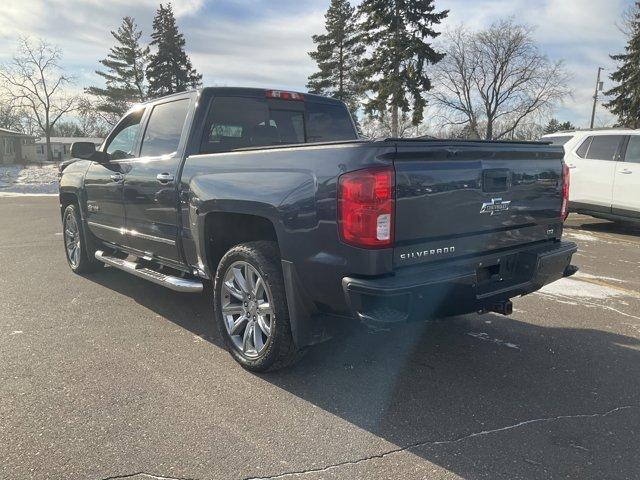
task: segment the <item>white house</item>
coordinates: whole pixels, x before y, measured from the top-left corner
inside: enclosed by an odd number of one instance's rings
[[[36,137],[28,135],[18,132],[2,128],[0,128],[0,164],[24,163],[36,161],[36,148],[34,144]]]
[[[71,158],[70,155],[71,145],[75,142],[93,142],[97,147],[102,144],[103,140],[102,138],[85,137],[51,137],[50,139],[53,156],[53,161],[61,161]],[[37,161],[41,162],[46,161],[46,138],[42,137],[35,142],[36,146],[36,153]]]

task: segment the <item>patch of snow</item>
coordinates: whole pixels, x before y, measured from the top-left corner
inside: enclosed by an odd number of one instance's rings
[[[9,165],[7,166],[0,166],[0,195],[5,196],[19,194],[46,194],[51,195],[58,193],[58,168],[54,165],[46,165],[42,166],[30,165],[25,166],[17,165]]]
[[[577,233],[566,231],[565,230],[565,234],[577,240],[590,242],[588,241],[600,241],[600,239],[593,235],[588,234],[584,233]]]
[[[605,299],[613,297],[625,296],[625,292],[615,288],[577,280],[572,278],[564,278],[547,285],[540,290],[539,293],[561,297],[565,299],[578,298]]]
[[[467,332],[466,335],[476,338],[480,340],[489,342],[494,343],[498,345],[504,346],[508,348],[520,350],[520,348],[518,345],[496,338],[490,337],[487,333],[483,332]]]
[[[32,193],[10,192],[5,192],[0,188],[0,198],[17,197],[57,197],[59,193]]]
[[[574,277],[577,278],[593,279],[610,281],[620,283],[625,283],[624,281],[616,278],[604,276],[600,276],[589,274],[585,272],[581,271],[579,271],[575,273]]]

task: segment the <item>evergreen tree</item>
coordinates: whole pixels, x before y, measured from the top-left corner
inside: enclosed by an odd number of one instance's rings
[[[620,126],[632,128],[640,128],[640,2],[636,2],[633,16],[629,19],[630,37],[624,53],[610,56],[614,60],[620,62],[619,68],[609,78],[618,85],[604,94],[614,98],[604,105],[617,117]]]
[[[106,67],[106,71],[96,71],[97,74],[105,79],[105,88],[92,87],[86,88],[87,93],[98,98],[97,109],[107,117],[116,121],[130,108],[131,104],[146,100],[145,89],[145,76],[144,72],[149,52],[149,47],[140,45],[142,33],[138,28],[133,18],[126,16],[117,32],[110,31],[117,42],[115,46],[111,48],[107,57],[99,62]]]
[[[561,131],[565,131],[574,130],[577,128],[569,121],[567,121],[562,123],[553,117],[543,129],[543,134],[547,135],[548,134],[552,134]]]
[[[374,96],[365,106],[365,111],[369,114],[384,115],[387,109],[391,109],[393,135],[397,137],[399,130],[399,111],[406,112],[412,110],[412,123],[419,126],[423,118],[426,101],[423,95],[433,87],[426,71],[427,65],[439,62],[445,55],[434,50],[428,40],[436,37],[440,34],[433,29],[448,15],[448,11],[435,12],[434,0],[363,0],[360,6],[360,13],[365,17],[362,25],[367,43],[372,47],[372,54],[363,71],[368,78],[364,82],[365,90],[373,92]]]
[[[166,7],[160,4],[153,21],[152,45],[157,48],[157,52],[151,55],[146,72],[149,84],[148,93],[150,97],[157,97],[169,94],[185,91],[190,88],[196,88],[201,85],[202,76],[192,66],[191,62],[184,49],[185,45],[184,36],[179,32],[170,2]]]
[[[544,135],[555,133],[560,130],[560,124],[558,120],[554,118],[553,117],[545,127],[543,131]]]
[[[318,71],[309,77],[307,87],[311,93],[330,96],[346,103],[353,114],[359,109],[358,102],[361,90],[358,83],[358,74],[365,51],[355,13],[355,9],[348,0],[332,0],[325,17],[326,34],[312,36],[313,40],[317,47],[315,51],[309,53],[310,57],[317,62]]]

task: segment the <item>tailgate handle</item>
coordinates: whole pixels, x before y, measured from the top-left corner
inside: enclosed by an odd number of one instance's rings
[[[511,173],[509,169],[489,169],[483,170],[482,187],[484,192],[489,193],[495,193],[508,191],[511,185]]]

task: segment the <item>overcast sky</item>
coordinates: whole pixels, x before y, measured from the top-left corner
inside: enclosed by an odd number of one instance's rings
[[[178,23],[187,40],[187,50],[196,69],[204,75],[204,85],[261,86],[305,91],[306,77],[315,69],[307,54],[313,47],[311,35],[322,31],[328,0],[175,0],[173,4],[178,18]],[[573,98],[557,111],[557,117],[584,126],[588,123],[597,67],[613,68],[608,54],[619,52],[624,48],[625,39],[616,26],[622,12],[633,0],[436,0],[437,9],[450,9],[449,18],[441,25],[444,30],[463,22],[478,29],[501,17],[512,16],[519,22],[527,23],[536,27],[535,35],[545,53],[553,60],[565,60],[568,71],[573,75]],[[18,35],[41,37],[60,46],[64,53],[64,66],[75,75],[79,88],[99,83],[94,71],[113,43],[108,30],[116,29],[125,15],[133,16],[148,38],[154,12],[158,4],[156,0],[2,0],[0,19],[0,62],[12,55]],[[598,123],[605,124],[611,120],[602,107],[598,116]]]

